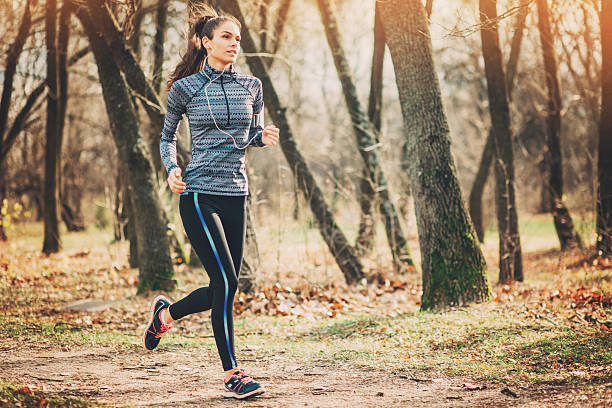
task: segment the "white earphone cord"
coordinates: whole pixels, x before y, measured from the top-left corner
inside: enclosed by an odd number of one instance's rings
[[[209,83],[204,88],[208,106],[210,114],[217,129],[221,132],[230,137],[233,141],[234,146],[239,150],[246,149],[250,144],[257,136],[257,135],[253,137],[249,140],[247,142],[243,147],[239,147],[234,137],[230,134],[221,129],[218,125],[214,117],[210,103],[209,97],[208,96],[207,89],[214,81],[218,79],[223,75],[225,71],[225,66],[220,75],[215,78],[216,79],[211,79],[209,75],[206,73],[205,68],[200,71],[204,73],[204,75],[209,79]],[[206,56],[204,62],[204,66],[205,67],[208,56]]]

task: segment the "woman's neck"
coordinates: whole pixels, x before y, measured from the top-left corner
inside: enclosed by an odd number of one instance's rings
[[[207,60],[208,65],[215,69],[219,70],[221,71],[226,70],[230,67],[231,63],[225,63],[218,59],[209,56]]]

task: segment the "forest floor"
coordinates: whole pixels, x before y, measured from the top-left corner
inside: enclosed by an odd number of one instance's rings
[[[138,406],[353,407],[594,406],[612,406],[612,264],[600,261],[583,262],[583,253],[562,254],[551,248],[529,246],[525,238],[525,282],[496,285],[496,247],[487,244],[483,248],[490,268],[489,277],[493,293],[491,302],[437,313],[418,312],[421,286],[419,274],[395,275],[374,270],[366,283],[346,288],[338,272],[329,267],[329,283],[286,279],[276,284],[263,284],[255,295],[237,294],[235,305],[236,349],[240,366],[254,373],[267,392],[244,402],[222,399],[222,373],[207,312],[176,323],[154,352],[145,352],[141,342],[152,294],[136,296],[137,271],[126,266],[126,243],[109,243],[108,236],[89,232],[64,234],[64,251],[48,258],[40,254],[40,225],[31,223],[12,233],[18,237],[0,246],[0,406]],[[201,270],[177,265],[178,290],[166,295],[175,300],[204,283]]]

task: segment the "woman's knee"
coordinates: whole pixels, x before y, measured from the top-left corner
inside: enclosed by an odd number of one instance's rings
[[[210,286],[214,291],[218,291],[225,292],[226,288],[231,295],[235,294],[238,287],[238,280],[234,273],[226,273],[220,278],[210,282]]]
[[[229,293],[232,295],[236,293],[238,286],[238,281],[237,277],[233,274],[231,274],[231,275],[227,277]]]

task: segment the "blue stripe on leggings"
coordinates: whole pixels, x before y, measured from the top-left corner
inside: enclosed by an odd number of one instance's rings
[[[217,250],[212,238],[209,230],[204,220],[198,201],[198,193],[194,193],[194,198],[195,206],[204,229],[213,250],[215,256],[219,265],[224,280],[225,288],[224,313],[224,324],[225,334],[229,356],[235,367],[237,365],[231,351],[227,322],[227,310],[228,288],[228,282],[226,276],[225,271],[222,264]]]

